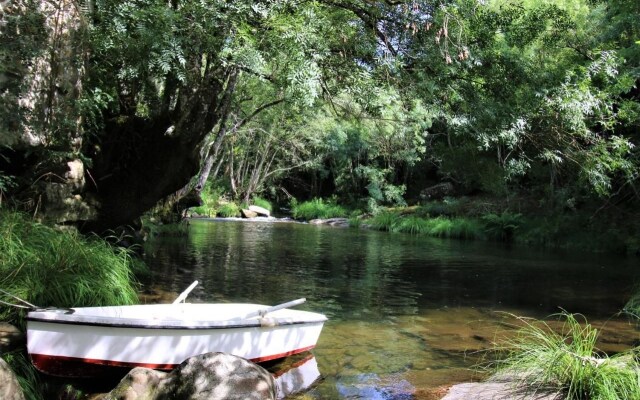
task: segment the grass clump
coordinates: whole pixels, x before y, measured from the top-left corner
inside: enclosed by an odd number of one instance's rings
[[[88,239],[78,234],[69,232],[61,232],[53,228],[33,221],[20,213],[0,209],[0,288],[39,306],[69,307],[132,304],[138,301],[133,270],[135,262],[129,250],[113,247],[100,238]],[[13,323],[20,327],[24,327],[24,312],[11,307],[0,307],[0,319]],[[7,296],[1,294],[0,299],[9,302],[16,302]]]
[[[221,204],[217,212],[217,215],[224,218],[238,217],[240,214],[240,209],[238,205],[232,202],[226,202],[228,203]]]
[[[367,224],[370,228],[382,231],[394,232],[400,216],[398,213],[394,212],[386,211],[377,214],[368,220]]]
[[[518,318],[524,325],[514,338],[508,340],[497,349],[502,358],[495,364],[499,376],[515,377],[519,388],[534,391],[539,389],[556,390],[562,392],[567,400],[607,400],[640,399],[640,368],[633,354],[633,350],[610,357],[596,349],[596,343],[599,332],[579,316],[567,313],[563,313],[558,316],[565,321],[560,332],[554,331],[547,323]]]
[[[312,200],[301,203],[297,203],[296,201],[292,201],[291,207],[291,211],[293,218],[303,220],[322,219],[346,217],[348,214],[347,210],[343,207],[339,205],[333,200],[325,200],[317,198]]]

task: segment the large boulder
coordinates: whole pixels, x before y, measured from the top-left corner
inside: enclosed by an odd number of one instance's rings
[[[15,375],[11,369],[5,361],[0,357],[0,399],[7,400],[23,400],[25,399],[24,395]]]
[[[270,211],[262,207],[257,206],[253,205],[249,205],[249,210],[254,212],[261,216],[270,217]]]
[[[261,400],[276,399],[276,386],[274,378],[263,368],[243,358],[223,353],[207,353],[192,357],[186,360],[170,373],[165,373],[144,368],[135,368],[121,381],[117,387],[105,396],[105,400],[156,400],[173,399],[196,400],[239,400],[243,399],[252,400]]]

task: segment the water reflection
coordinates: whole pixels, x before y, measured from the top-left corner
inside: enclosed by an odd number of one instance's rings
[[[498,330],[505,327],[503,310],[519,315],[542,317],[559,311],[559,306],[571,312],[580,312],[603,324],[623,306],[634,286],[637,260],[616,259],[595,256],[575,257],[514,248],[508,249],[489,243],[449,241],[398,234],[297,224],[206,221],[191,221],[188,237],[154,238],[146,248],[146,260],[153,272],[146,288],[159,293],[166,291],[178,293],[196,279],[202,282],[189,297],[192,302],[247,302],[274,304],[300,297],[309,299],[301,308],[324,313],[330,318],[314,352],[323,378],[306,396],[325,399],[354,398],[400,398],[410,392],[415,396],[449,383],[478,378],[469,368],[477,359],[477,351],[489,347]],[[637,333],[623,323],[615,328],[625,333],[615,340],[620,347],[628,346]]]
[[[309,352],[290,357],[283,361],[271,366],[267,365],[266,368],[271,372],[275,379],[277,390],[277,399],[283,399],[304,392],[308,390],[321,379],[321,376],[315,356]]]

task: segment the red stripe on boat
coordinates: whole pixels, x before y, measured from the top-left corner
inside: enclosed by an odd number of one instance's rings
[[[158,364],[146,363],[126,362],[110,360],[83,358],[63,356],[58,356],[42,354],[30,354],[32,362],[36,368],[42,372],[52,375],[63,376],[74,376],[78,377],[89,376],[93,376],[105,370],[104,367],[129,368],[142,367],[154,369],[169,370],[173,369],[180,364]],[[278,359],[311,350],[316,346],[314,345],[282,353],[250,359],[250,361],[257,363],[269,361]]]

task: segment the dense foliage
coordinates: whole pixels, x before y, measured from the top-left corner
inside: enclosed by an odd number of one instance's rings
[[[283,1],[159,1],[151,0],[86,2],[58,20],[65,29],[52,29],[54,14],[47,5],[23,0],[2,15],[3,63],[1,86],[4,117],[0,155],[0,196],[27,208],[47,211],[50,186],[65,180],[59,164],[72,159],[82,159],[87,173],[86,183],[71,194],[98,211],[79,217],[85,229],[99,230],[130,222],[163,198],[178,200],[190,190],[200,193],[209,181],[217,195],[245,204],[257,195],[285,205],[292,201],[334,196],[339,201],[375,215],[386,206],[403,206],[419,201],[422,189],[443,181],[454,184],[455,195],[481,196],[502,205],[491,213],[622,215],[631,211],[638,198],[640,95],[640,6],[636,1],[538,0],[363,1],[359,0]],[[60,70],[78,70],[72,77]]]

